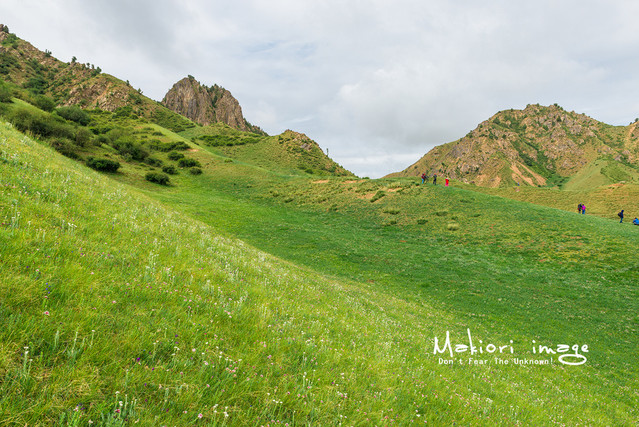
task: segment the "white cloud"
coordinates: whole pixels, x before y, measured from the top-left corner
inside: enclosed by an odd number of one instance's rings
[[[296,0],[181,1],[173,0],[101,0],[89,2],[78,0],[0,2],[0,19],[21,37],[67,61],[75,54],[80,62],[92,63],[142,89],[144,93],[159,101],[174,82],[190,73],[206,85],[220,84],[237,96],[248,120],[274,134],[289,128],[308,134],[346,167],[361,175],[379,176],[406,167],[434,146],[459,138],[502,108],[523,108],[527,103],[558,104],[612,124],[626,124],[639,115],[639,76],[634,72],[639,66],[639,34],[636,30],[639,3],[631,0],[578,0],[525,2],[491,0],[483,2],[457,1],[386,0],[301,2]]]

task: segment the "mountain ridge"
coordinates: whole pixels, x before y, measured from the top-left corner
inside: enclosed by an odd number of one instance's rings
[[[462,138],[433,148],[420,159],[402,171],[390,174],[388,177],[430,175],[437,173],[466,183],[489,187],[520,185],[543,186],[563,185],[594,161],[603,159],[609,162],[611,166],[629,169],[625,174],[628,179],[635,180],[635,168],[639,177],[639,130],[636,122],[624,127],[607,125],[585,115],[566,111],[558,105],[542,106],[534,103],[521,110],[512,109],[501,111],[484,121]],[[615,177],[608,177],[609,183],[615,182]]]
[[[74,56],[70,62],[66,63],[56,58],[47,49],[43,52],[28,42],[11,33],[6,25],[0,23],[0,78],[25,90],[34,96],[42,95],[50,97],[57,106],[77,106],[84,109],[95,109],[113,112],[124,109],[138,116],[144,117],[173,131],[180,131],[196,125],[186,118],[178,115],[157,102],[143,95],[142,90],[133,88],[129,83],[102,72],[101,68],[89,63],[79,63]]]

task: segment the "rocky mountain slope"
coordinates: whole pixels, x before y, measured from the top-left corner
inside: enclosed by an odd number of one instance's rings
[[[19,38],[8,30],[7,26],[0,24],[0,79],[23,88],[32,96],[45,95],[49,97],[59,106],[70,106],[74,105],[87,109],[98,109],[112,112],[126,107],[126,114],[132,114],[143,117],[178,132],[196,124],[173,112],[155,101],[143,95],[141,89],[135,89],[128,83],[108,74],[102,73],[100,67],[87,63],[79,63],[75,57],[68,63],[58,60],[48,51],[41,51],[28,42]]]
[[[604,174],[603,183],[627,179],[632,180],[639,176],[639,130],[636,122],[626,126],[611,126],[584,115],[566,111],[557,105],[548,106],[528,105],[525,109],[502,111],[482,123],[475,129],[459,140],[436,147],[408,168],[391,176],[419,176],[424,172],[428,175],[435,173],[468,183],[489,187],[520,185],[543,186],[566,183],[596,161],[602,166],[592,173]]]
[[[221,122],[239,130],[263,134],[264,133],[259,127],[251,125],[244,117],[239,103],[229,91],[217,85],[209,87],[203,85],[192,76],[188,76],[175,84],[168,92],[161,103],[171,110],[188,118],[202,125],[208,125]]]

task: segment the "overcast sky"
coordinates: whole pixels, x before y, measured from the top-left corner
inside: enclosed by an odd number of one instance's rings
[[[435,146],[458,139],[500,110],[524,107],[528,104],[559,105],[613,125],[627,125],[639,115],[639,0],[539,0],[535,1],[495,0],[183,0],[0,0],[0,21],[20,37],[66,62],[76,55],[79,62],[95,64],[105,72],[127,81],[155,100],[161,100],[174,83],[190,74],[206,86],[217,84],[227,88],[240,102],[246,119],[274,136],[289,128],[307,134],[343,166],[361,176],[377,177],[406,168]]]

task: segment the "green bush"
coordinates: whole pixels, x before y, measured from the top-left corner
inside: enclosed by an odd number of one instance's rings
[[[75,151],[78,148],[67,139],[63,138],[55,138],[50,141],[51,146],[57,151],[67,157],[71,158],[75,160],[81,160],[81,156]]]
[[[170,165],[168,166],[164,166],[162,169],[163,172],[170,175],[174,175],[178,174],[178,171],[174,166]]]
[[[190,148],[187,144],[182,141],[176,141],[167,143],[163,143],[156,139],[149,141],[149,147],[154,150],[164,152],[168,152],[174,150],[186,150]]]
[[[75,122],[83,126],[88,125],[91,120],[90,115],[86,112],[80,108],[76,106],[69,106],[65,107],[61,107],[56,109],[56,113],[67,120]]]
[[[93,137],[93,133],[88,129],[84,127],[79,127],[76,132],[75,139],[76,145],[81,146],[79,147],[84,147],[89,144],[89,143]]]
[[[87,166],[99,171],[106,172],[110,172],[115,173],[121,166],[119,162],[108,159],[100,158],[89,157],[86,162]]]
[[[201,168],[197,167],[193,167],[189,169],[189,172],[193,175],[201,175],[203,172]]]
[[[184,158],[179,160],[178,165],[178,166],[183,168],[192,167],[201,167],[201,165],[197,160],[189,158]]]
[[[13,92],[7,85],[0,81],[0,102],[3,103],[7,103],[12,102]]]
[[[145,159],[145,161],[146,163],[152,166],[156,166],[159,167],[163,165],[163,161],[160,159],[150,156]]]
[[[39,95],[35,97],[33,101],[33,105],[34,105],[42,110],[47,112],[51,112],[55,109],[56,105],[56,104],[53,99],[44,95]]]
[[[184,154],[173,151],[171,151],[168,155],[167,157],[171,160],[172,160],[176,161],[184,158],[185,157]]]
[[[69,139],[74,139],[75,135],[73,127],[67,124],[57,121],[53,115],[39,111],[21,107],[14,109],[7,119],[19,130],[24,133],[28,131],[38,136],[45,137],[57,137]]]
[[[33,94],[39,95],[44,93],[48,86],[48,83],[44,77],[40,76],[30,77],[27,82],[23,84],[23,87]]]
[[[96,145],[99,146],[103,144],[108,144],[109,140],[105,135],[98,135],[97,137],[96,135],[95,141],[94,139]]]
[[[162,185],[168,185],[170,180],[169,176],[163,173],[154,172],[150,172],[145,175],[145,179],[150,182],[156,183]]]
[[[139,144],[126,137],[117,140],[111,144],[118,152],[126,158],[127,157],[139,161],[144,161],[149,155],[148,151],[147,151]]]

